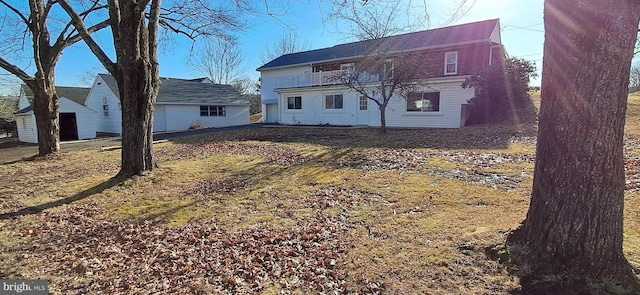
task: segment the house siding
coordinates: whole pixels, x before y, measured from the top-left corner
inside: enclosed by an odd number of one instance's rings
[[[163,132],[167,131],[166,126],[166,110],[164,105],[157,105],[156,103],[153,117],[154,115],[153,128],[154,132]]]
[[[225,106],[226,110],[226,116],[200,116],[200,105],[165,105],[166,131],[173,131],[186,130],[196,123],[204,127],[223,127],[249,124],[249,106]],[[220,105],[214,103],[202,104],[205,105]]]
[[[358,111],[360,94],[345,88],[334,88],[316,89],[308,88],[297,92],[290,90],[284,91],[280,96],[279,110],[280,116],[279,123],[287,125],[336,125],[353,126],[367,122],[369,126],[380,126],[380,115],[378,105],[368,100],[368,111]],[[432,113],[415,113],[406,111],[406,100],[397,96],[391,99],[386,109],[386,123],[388,127],[429,128],[457,128],[462,127],[461,114],[462,105],[474,96],[474,89],[464,89],[460,87],[462,79],[458,77],[440,81],[430,82],[428,90],[424,88],[424,92],[440,91],[440,111]],[[324,106],[324,97],[329,94],[343,94],[343,110],[327,110]],[[287,97],[298,96],[302,97],[302,110],[287,110]],[[358,116],[364,117],[366,119],[358,121]]]
[[[91,109],[95,111],[95,128],[96,132],[119,134],[122,134],[122,126],[121,122],[122,120],[121,111],[119,107],[119,100],[117,97],[106,84],[103,79],[98,76],[96,79],[87,99],[87,106]],[[107,103],[109,107],[109,116],[105,118],[103,108],[103,98],[107,97]]]
[[[37,136],[37,130],[35,120],[35,116],[32,114],[22,114],[20,115],[16,115],[16,121],[18,132],[18,140],[22,142],[33,143],[38,143]]]
[[[261,96],[262,104],[269,104],[278,102],[278,94],[273,90],[277,88],[276,87],[276,77],[282,77],[300,75],[306,72],[311,72],[312,69],[311,66],[299,66],[290,68],[271,70],[262,72],[261,79]]]

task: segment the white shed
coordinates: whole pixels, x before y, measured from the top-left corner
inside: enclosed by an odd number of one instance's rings
[[[60,140],[65,141],[96,138],[96,130],[94,120],[95,112],[84,105],[87,99],[90,88],[70,87],[56,87],[56,91],[59,98],[58,102],[60,117]],[[15,113],[19,141],[33,143],[38,143],[38,136],[35,116],[31,104],[33,97],[31,90],[27,87],[23,85],[19,102],[19,111]]]

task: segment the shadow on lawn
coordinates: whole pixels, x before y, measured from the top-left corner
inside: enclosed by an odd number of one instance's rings
[[[102,192],[108,189],[121,184],[126,180],[126,178],[120,177],[114,177],[93,187],[78,193],[72,196],[55,201],[50,202],[34,206],[27,207],[14,212],[10,212],[2,214],[0,214],[0,220],[10,219],[26,215],[36,214],[41,212],[47,209],[58,207],[66,204],[70,204],[77,201],[84,199],[88,197]]]

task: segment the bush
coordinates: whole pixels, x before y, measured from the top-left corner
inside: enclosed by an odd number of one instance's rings
[[[461,87],[466,88],[473,87],[475,90],[475,96],[469,100],[471,107],[470,115],[467,121],[468,125],[488,123],[495,123],[508,121],[514,118],[517,114],[519,110],[526,109],[531,110],[531,101],[528,95],[528,86],[530,79],[537,76],[535,72],[535,66],[532,62],[517,58],[509,58],[500,63],[495,63],[484,70],[467,78]]]

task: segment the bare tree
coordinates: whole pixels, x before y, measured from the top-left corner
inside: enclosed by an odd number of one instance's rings
[[[224,38],[220,40],[205,42],[200,49],[195,54],[191,62],[191,67],[198,72],[210,79],[213,83],[222,84],[229,84],[241,78],[243,69],[242,64],[244,59],[242,55],[238,44],[236,40],[231,38]]]
[[[625,181],[623,143],[629,73],[640,15],[640,1],[613,1],[545,0],[545,36],[539,128],[531,203],[527,216],[520,229],[512,235],[511,240],[526,245],[531,252],[525,255],[532,273],[522,279],[523,294],[614,294],[640,294],[640,285],[623,253],[623,217]]]
[[[154,105],[160,85],[157,49],[159,36],[163,33],[175,33],[193,39],[204,36],[214,38],[229,38],[229,33],[246,27],[243,21],[255,11],[248,1],[238,0],[218,4],[208,1],[173,1],[171,7],[162,7],[162,0],[124,1],[108,0],[109,17],[116,56],[114,62],[93,39],[88,33],[85,23],[81,15],[77,13],[67,0],[57,0],[73,20],[73,24],[94,54],[117,81],[122,108],[122,151],[120,176],[128,177],[141,174],[154,169],[156,165],[152,145],[153,117]],[[161,27],[166,30],[160,32]]]
[[[284,33],[274,42],[269,44],[262,52],[260,59],[261,64],[265,64],[283,55],[297,52],[306,50],[309,46],[306,41],[300,41],[301,39],[295,31],[291,31]]]
[[[415,89],[426,86],[426,80],[429,76],[428,67],[428,61],[432,58],[427,54],[414,54],[394,55],[389,52],[390,45],[387,37],[415,29],[425,24],[429,17],[425,12],[418,15],[401,15],[408,12],[408,7],[412,7],[410,1],[407,7],[402,2],[396,1],[387,2],[381,1],[338,1],[333,3],[332,19],[343,22],[347,24],[345,33],[351,37],[360,40],[365,40],[370,43],[369,52],[362,52],[366,56],[347,70],[338,78],[343,85],[377,104],[380,117],[381,133],[386,133],[386,108],[393,97],[406,98],[409,93]]]
[[[58,99],[55,89],[55,67],[64,49],[80,41],[81,37],[75,30],[68,19],[66,20],[59,15],[52,16],[53,11],[57,4],[55,0],[28,0],[28,8],[21,5],[11,4],[4,0],[0,0],[0,4],[8,10],[4,20],[3,34],[8,33],[5,37],[0,54],[0,67],[17,77],[33,91],[33,107],[38,133],[39,155],[45,155],[59,152],[59,118]],[[31,58],[36,73],[32,75],[25,70],[19,67],[20,57],[17,53],[24,51],[24,46],[30,43],[32,52]],[[93,12],[102,10],[106,7],[95,1],[88,6],[80,6],[81,11],[79,17],[85,19]],[[91,34],[108,26],[106,20],[86,27],[86,34]],[[52,28],[58,33],[52,33]],[[13,56],[14,62],[10,61]]]
[[[100,73],[104,73],[106,70],[102,67],[93,67],[93,68],[85,70],[81,73],[76,76],[78,86],[82,86],[91,87],[93,84],[97,75]]]

